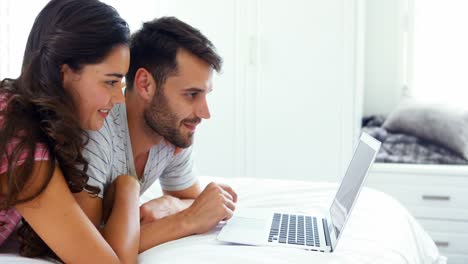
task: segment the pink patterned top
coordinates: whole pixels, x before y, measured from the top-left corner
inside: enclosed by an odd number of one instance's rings
[[[4,242],[10,235],[15,229],[21,219],[21,216],[16,209],[12,207],[7,210],[0,210],[0,247]],[[46,146],[38,143],[36,146],[35,154],[34,157],[35,161],[48,160],[48,151]],[[7,160],[5,156],[2,156],[0,160],[0,175],[5,173],[7,170]],[[14,138],[7,146],[7,153],[11,153],[20,140]],[[0,111],[6,107],[8,99],[6,95],[0,93]],[[26,151],[20,155],[20,158],[16,165],[16,166],[20,166],[24,163],[27,156]],[[0,116],[0,129],[3,122],[3,118],[4,117]],[[0,201],[4,199],[0,196]]]

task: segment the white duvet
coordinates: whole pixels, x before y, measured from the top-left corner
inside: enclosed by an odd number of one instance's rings
[[[158,246],[144,252],[139,257],[139,263],[157,263],[161,264],[178,263],[238,263],[242,264],[257,263],[338,263],[342,264],[349,263],[383,263],[439,264],[446,263],[445,257],[440,256],[437,248],[428,235],[404,207],[391,197],[381,192],[372,189],[364,188],[360,196],[334,253],[325,253],[288,248],[245,246],[228,244],[217,241],[216,237],[222,225],[206,234],[187,237]],[[272,180],[245,178],[221,179],[235,189],[239,196],[237,207],[239,211],[248,208],[257,208],[308,211],[326,210],[329,206],[338,186],[337,184],[299,181]],[[148,199],[158,191],[153,189],[144,194],[144,199]],[[204,185],[215,178],[202,177]]]
[[[381,192],[364,187],[336,249],[333,253],[326,253],[289,248],[245,246],[222,243],[216,240],[221,224],[209,233],[187,237],[160,245],[141,253],[139,257],[139,263],[156,263],[160,264],[187,263],[237,263],[243,264],[256,263],[351,263],[380,263],[442,264],[447,262],[445,257],[439,255],[437,248],[429,236],[409,213],[396,200]],[[201,182],[205,184],[212,180],[228,183],[235,189],[239,196],[236,212],[253,208],[309,211],[326,210],[329,206],[338,186],[337,184],[313,182],[257,179],[247,178],[225,179],[201,177]],[[20,258],[14,254],[0,254],[0,263],[46,263],[45,261]],[[146,201],[161,194],[159,186],[156,184],[143,195],[142,201]]]

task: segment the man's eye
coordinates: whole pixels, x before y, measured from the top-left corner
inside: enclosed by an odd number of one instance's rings
[[[199,93],[195,92],[190,92],[186,94],[188,95],[187,96],[191,98],[197,97],[195,96]]]

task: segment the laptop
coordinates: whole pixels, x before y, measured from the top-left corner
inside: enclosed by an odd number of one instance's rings
[[[236,213],[224,226],[217,237],[218,241],[240,244],[262,246],[269,246],[290,247],[325,252],[330,252],[334,251],[362,187],[364,181],[380,147],[381,143],[366,133],[362,133],[358,144],[337,192],[328,211],[322,215],[306,214],[299,212],[290,212],[269,210],[268,212],[260,212],[258,208],[241,215]]]

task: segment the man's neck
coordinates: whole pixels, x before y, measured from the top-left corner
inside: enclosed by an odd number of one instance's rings
[[[138,168],[143,164],[143,168],[146,163],[148,156],[149,151],[151,147],[161,142],[162,137],[156,134],[149,131],[149,128],[145,127],[144,114],[144,104],[138,101],[137,97],[127,94],[126,95],[126,102],[127,120],[129,131],[129,135],[132,147],[132,151],[137,172],[138,173],[142,168]]]

